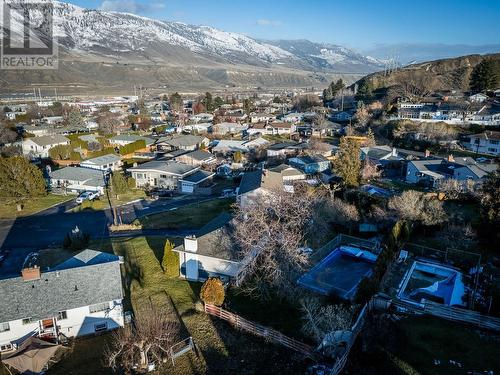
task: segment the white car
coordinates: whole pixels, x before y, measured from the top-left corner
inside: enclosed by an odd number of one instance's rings
[[[76,199],[76,203],[79,204],[83,203],[83,201],[87,200],[91,201],[99,197],[99,194],[94,192],[84,192]]]

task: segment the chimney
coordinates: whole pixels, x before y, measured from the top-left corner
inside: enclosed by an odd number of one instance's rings
[[[430,154],[430,150],[426,149],[425,152],[425,156],[426,158],[430,157],[431,153]]]
[[[198,249],[198,242],[196,236],[192,235],[193,236],[186,236],[184,239],[184,246],[186,251],[196,253]]]
[[[447,161],[451,163],[455,161],[453,157],[454,156],[450,154],[449,156],[448,154]]]
[[[395,157],[397,156],[397,149],[396,148],[392,148],[392,152],[391,155]]]
[[[23,280],[25,281],[38,280],[41,278],[41,274],[39,266],[32,266],[34,267],[29,267],[23,268],[21,272]]]

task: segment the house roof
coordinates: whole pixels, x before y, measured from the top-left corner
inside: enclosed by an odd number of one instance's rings
[[[471,135],[470,138],[477,138],[491,140],[500,140],[500,131],[485,131],[484,133]]]
[[[210,153],[210,152],[202,150],[195,150],[184,155],[185,157],[189,157],[195,160],[199,161],[203,161],[208,160],[215,157]]]
[[[182,163],[177,162],[168,160],[169,161],[154,160],[149,162],[142,164],[136,167],[129,168],[128,171],[155,171],[162,172],[170,174],[179,175],[183,175],[197,169],[196,167]]]
[[[104,186],[105,184],[103,174],[103,172],[95,169],[86,168],[82,167],[67,167],[52,171],[49,175],[51,179],[77,181],[85,182],[86,185],[93,186]]]
[[[163,137],[158,140],[157,143],[165,143],[173,147],[179,148],[180,147],[186,147],[195,146],[203,142],[205,137],[193,135],[187,134],[189,135],[181,135],[169,137]]]
[[[295,161],[305,165],[313,164],[328,161],[328,159],[322,155],[317,154],[313,155],[307,155],[299,156],[295,158],[290,159]]]
[[[19,319],[30,318],[39,320],[56,316],[58,312],[71,309],[123,298],[121,274],[120,269],[120,257],[108,254],[103,256],[101,252],[90,250],[85,250],[60,265],[60,269],[56,268],[47,272],[42,272],[39,280],[24,281],[21,276],[0,280],[0,322],[6,322]]]
[[[107,154],[105,155],[89,159],[82,162],[82,164],[87,163],[100,166],[105,165],[110,163],[114,163],[121,160],[122,159],[118,156],[114,154]]]
[[[246,145],[246,141],[228,140],[220,140],[213,148],[214,151],[234,151],[247,152],[249,151],[247,146]]]
[[[195,184],[197,184],[215,175],[215,173],[202,170],[199,170],[194,173],[182,179],[182,181],[189,182]]]
[[[198,248],[196,254],[214,258],[235,261],[239,261],[238,256],[234,241],[232,239],[232,228],[230,224],[231,218],[231,214],[223,213],[200,229],[197,235]],[[186,252],[184,244],[183,244],[173,249],[175,251]]]
[[[129,142],[131,143],[140,140],[144,140],[146,144],[146,145],[150,145],[154,143],[154,141],[152,138],[131,134],[121,134],[123,135],[118,135],[111,138],[110,137],[110,142],[117,141],[125,142]]]
[[[301,149],[308,148],[308,147],[307,143],[303,142],[280,142],[282,143],[277,143],[270,146],[269,149],[272,150],[292,149]]]
[[[365,155],[371,159],[374,159],[379,160],[387,157],[387,156],[392,154],[393,150],[392,146],[382,145],[381,146],[365,147],[361,148],[361,150]]]
[[[53,135],[49,135],[37,137],[32,137],[28,139],[32,141],[35,143],[40,146],[46,146],[54,144],[67,143],[65,142],[69,143],[71,141],[69,139],[65,137],[60,135],[55,134]]]
[[[244,173],[241,180],[239,187],[238,194],[244,194],[254,190],[260,187],[262,183],[262,179],[263,171],[260,169],[258,170]]]

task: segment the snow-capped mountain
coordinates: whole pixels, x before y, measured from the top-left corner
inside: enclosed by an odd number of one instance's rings
[[[69,53],[90,54],[119,59],[145,60],[156,63],[212,61],[218,63],[234,63],[269,67],[274,65],[313,71],[321,70],[350,73],[371,72],[379,69],[380,64],[377,60],[368,58],[341,46],[314,43],[307,41],[261,41],[241,34],[223,31],[207,26],[197,26],[174,22],[160,21],[127,13],[109,12],[86,9],[70,4],[54,1],[54,15],[55,35],[59,38],[59,42]]]

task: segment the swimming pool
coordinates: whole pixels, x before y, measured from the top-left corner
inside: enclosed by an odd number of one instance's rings
[[[422,304],[424,300],[428,300],[450,306],[465,306],[464,298],[465,292],[465,287],[462,278],[463,276],[461,272],[455,269],[428,261],[416,260],[403,279],[399,290],[398,297],[414,303]]]
[[[311,270],[298,279],[298,284],[306,288],[321,294],[326,295],[335,294],[344,299],[353,299],[359,282],[365,277],[370,275],[375,262],[377,258],[375,254],[363,249],[351,246],[340,246],[334,250]]]

